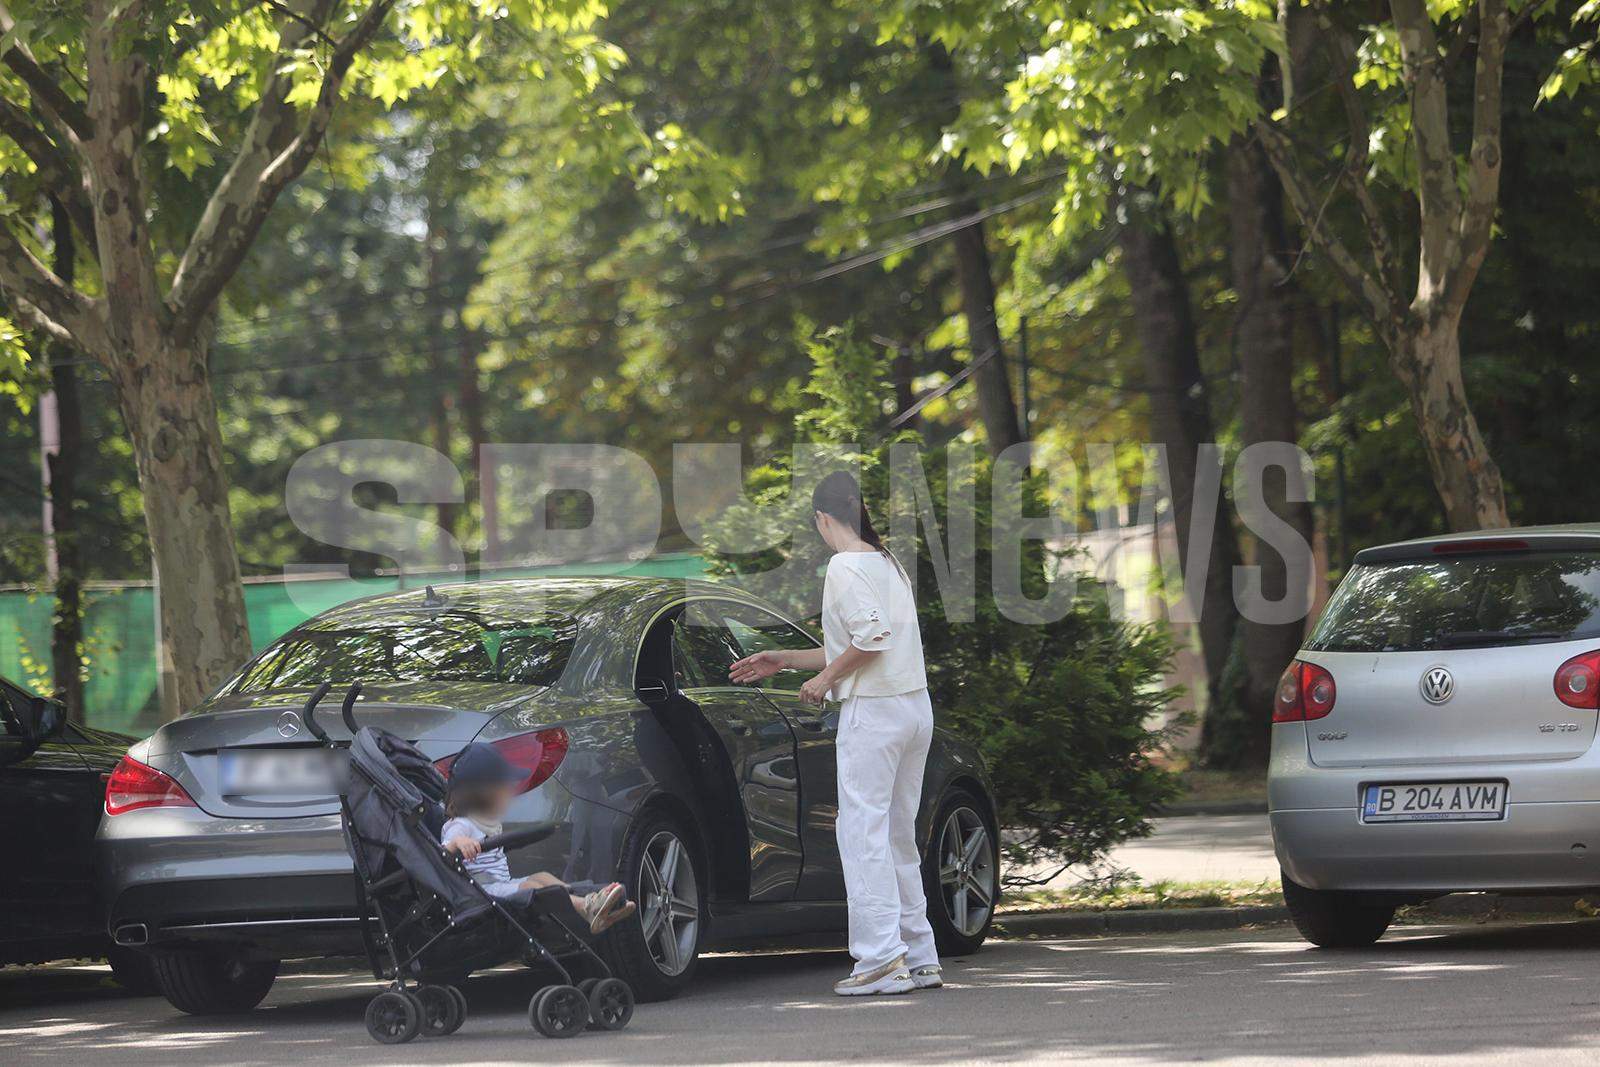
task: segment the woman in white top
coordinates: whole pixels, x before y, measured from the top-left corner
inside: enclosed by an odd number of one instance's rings
[[[833,987],[841,995],[900,993],[943,985],[927,908],[914,829],[933,724],[913,591],[905,572],[885,549],[864,508],[855,478],[844,471],[823,478],[813,495],[814,518],[820,535],[835,553],[828,564],[823,600],[824,649],[762,652],[735,662],[729,675],[734,682],[755,682],[789,667],[819,671],[800,691],[805,700],[820,705],[829,695],[842,702],[837,745],[839,808],[836,827],[848,899],[850,950],[857,963],[852,974]]]

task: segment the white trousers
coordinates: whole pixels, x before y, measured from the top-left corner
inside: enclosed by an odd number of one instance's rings
[[[837,748],[839,807],[836,828],[848,900],[849,948],[856,961],[855,973],[863,973],[905,955],[910,968],[939,962],[929,922],[914,828],[934,722],[928,691],[885,697],[856,696],[845,701],[841,709]]]

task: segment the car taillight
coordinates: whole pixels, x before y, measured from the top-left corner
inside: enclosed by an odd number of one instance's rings
[[[1318,664],[1295,660],[1289,665],[1280,678],[1274,700],[1273,723],[1308,721],[1324,717],[1332,711],[1336,700],[1336,688],[1332,674]]]
[[[126,755],[117,764],[106,783],[105,810],[107,815],[114,816],[142,808],[180,806],[195,807],[195,803],[177,781],[170,776]]]
[[[558,727],[508,737],[490,743],[513,765],[529,771],[529,776],[515,791],[520,794],[530,791],[550,778],[563,760],[568,750],[569,738],[565,730]],[[450,776],[450,769],[457,757],[453,755],[435,761],[435,765],[447,780]]]
[[[1555,695],[1565,705],[1581,709],[1594,710],[1600,707],[1600,649],[1575,656],[1564,662],[1558,669],[1554,678]]]

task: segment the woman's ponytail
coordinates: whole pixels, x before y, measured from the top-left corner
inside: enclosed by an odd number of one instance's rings
[[[874,548],[904,572],[896,558],[889,552],[875,528],[865,506],[857,479],[847,471],[840,470],[830,473],[819,482],[813,492],[813,510],[826,514],[849,527],[864,541]]]

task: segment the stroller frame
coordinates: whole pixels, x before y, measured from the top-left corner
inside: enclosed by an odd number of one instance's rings
[[[621,1030],[631,1018],[634,1000],[630,986],[616,977],[594,947],[563,918],[563,911],[576,916],[564,886],[535,889],[516,909],[492,895],[470,875],[461,857],[444,849],[426,820],[432,811],[427,796],[399,814],[407,830],[426,836],[479,908],[463,918],[449,900],[416,878],[394,851],[364,838],[357,828],[347,786],[339,795],[341,824],[354,867],[359,930],[374,979],[389,985],[367,1005],[368,1034],[383,1044],[402,1043],[418,1036],[447,1036],[459,1029],[468,1014],[465,996],[454,983],[474,971],[516,959],[529,968],[549,967],[561,980],[541,988],[529,1002],[529,1022],[546,1037],[572,1037],[586,1029]],[[549,837],[555,827],[538,826],[485,838],[484,849],[519,847]],[[309,732],[328,748],[343,748],[316,722],[316,708],[332,685],[325,681],[306,702],[301,716]],[[361,732],[352,711],[361,686],[355,682],[344,695],[340,714],[354,741]],[[599,975],[577,981],[562,957],[582,957]],[[453,941],[468,951],[447,963],[424,958]],[[415,751],[404,741],[367,726],[373,742]],[[373,880],[369,872],[381,869],[374,851],[386,851],[394,869]],[[547,946],[539,933],[560,939],[557,952]],[[390,761],[397,777],[410,779]],[[518,943],[508,952],[507,939]]]

